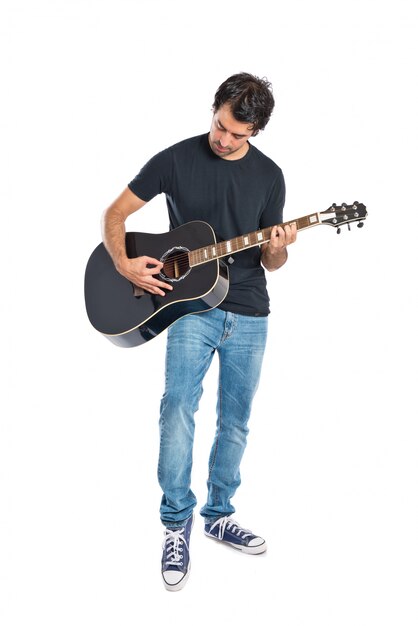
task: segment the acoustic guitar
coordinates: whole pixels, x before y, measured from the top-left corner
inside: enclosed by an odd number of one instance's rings
[[[225,241],[217,242],[212,226],[202,221],[191,221],[164,234],[152,234],[133,232],[126,232],[126,249],[129,259],[144,255],[159,259],[164,264],[158,278],[173,285],[174,289],[161,296],[141,290],[118,272],[103,243],[97,246],[88,260],[85,275],[85,301],[88,318],[95,329],[116,345],[123,347],[134,347],[145,343],[159,334],[178,319],[186,315],[200,313],[216,307],[223,301],[227,294],[229,285],[228,267],[223,258],[270,241],[272,226]],[[283,224],[296,224],[298,231],[320,225],[330,225],[340,230],[342,225],[357,222],[358,227],[362,226],[367,214],[365,205],[356,202],[351,205],[343,204],[338,206],[334,204],[325,211],[313,213]]]

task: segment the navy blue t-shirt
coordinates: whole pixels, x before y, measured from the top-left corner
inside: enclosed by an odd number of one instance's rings
[[[150,159],[128,186],[141,200],[148,201],[158,194],[165,193],[171,229],[193,220],[203,220],[212,226],[218,241],[226,240],[267,227],[282,223],[285,194],[285,186],[282,171],[274,162],[251,144],[245,156],[237,160],[226,160],[215,155],[210,147],[207,133],[176,143]],[[266,316],[270,311],[264,269],[260,262],[261,252],[259,246],[233,254],[233,263],[229,265],[230,284],[228,294],[218,308],[240,314]]]

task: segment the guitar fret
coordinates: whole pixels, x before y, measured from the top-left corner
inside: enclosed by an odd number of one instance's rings
[[[190,265],[192,267],[227,255],[233,252],[238,252],[246,248],[258,246],[270,240],[272,227],[268,227],[254,232],[239,236],[234,238],[189,252]],[[301,218],[280,224],[283,227],[287,225],[295,224],[298,230],[304,229],[321,223],[318,213],[314,213]]]

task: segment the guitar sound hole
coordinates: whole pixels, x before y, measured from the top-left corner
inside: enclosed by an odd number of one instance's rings
[[[191,270],[189,263],[189,259],[188,250],[183,247],[175,247],[166,252],[160,259],[164,264],[162,269],[159,274],[162,279],[171,282],[176,282],[185,278]]]

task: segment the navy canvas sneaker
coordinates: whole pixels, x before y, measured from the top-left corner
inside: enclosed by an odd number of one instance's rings
[[[204,532],[207,536],[228,544],[246,553],[253,554],[260,554],[266,551],[267,547],[266,543],[264,539],[256,535],[252,531],[242,528],[231,516],[224,516],[211,523],[205,524]]]
[[[183,588],[188,578],[190,571],[190,556],[189,552],[190,538],[193,522],[193,514],[185,523],[185,525],[180,527],[166,528],[164,537],[162,561],[162,575],[164,584],[167,590],[172,591],[177,591]]]

